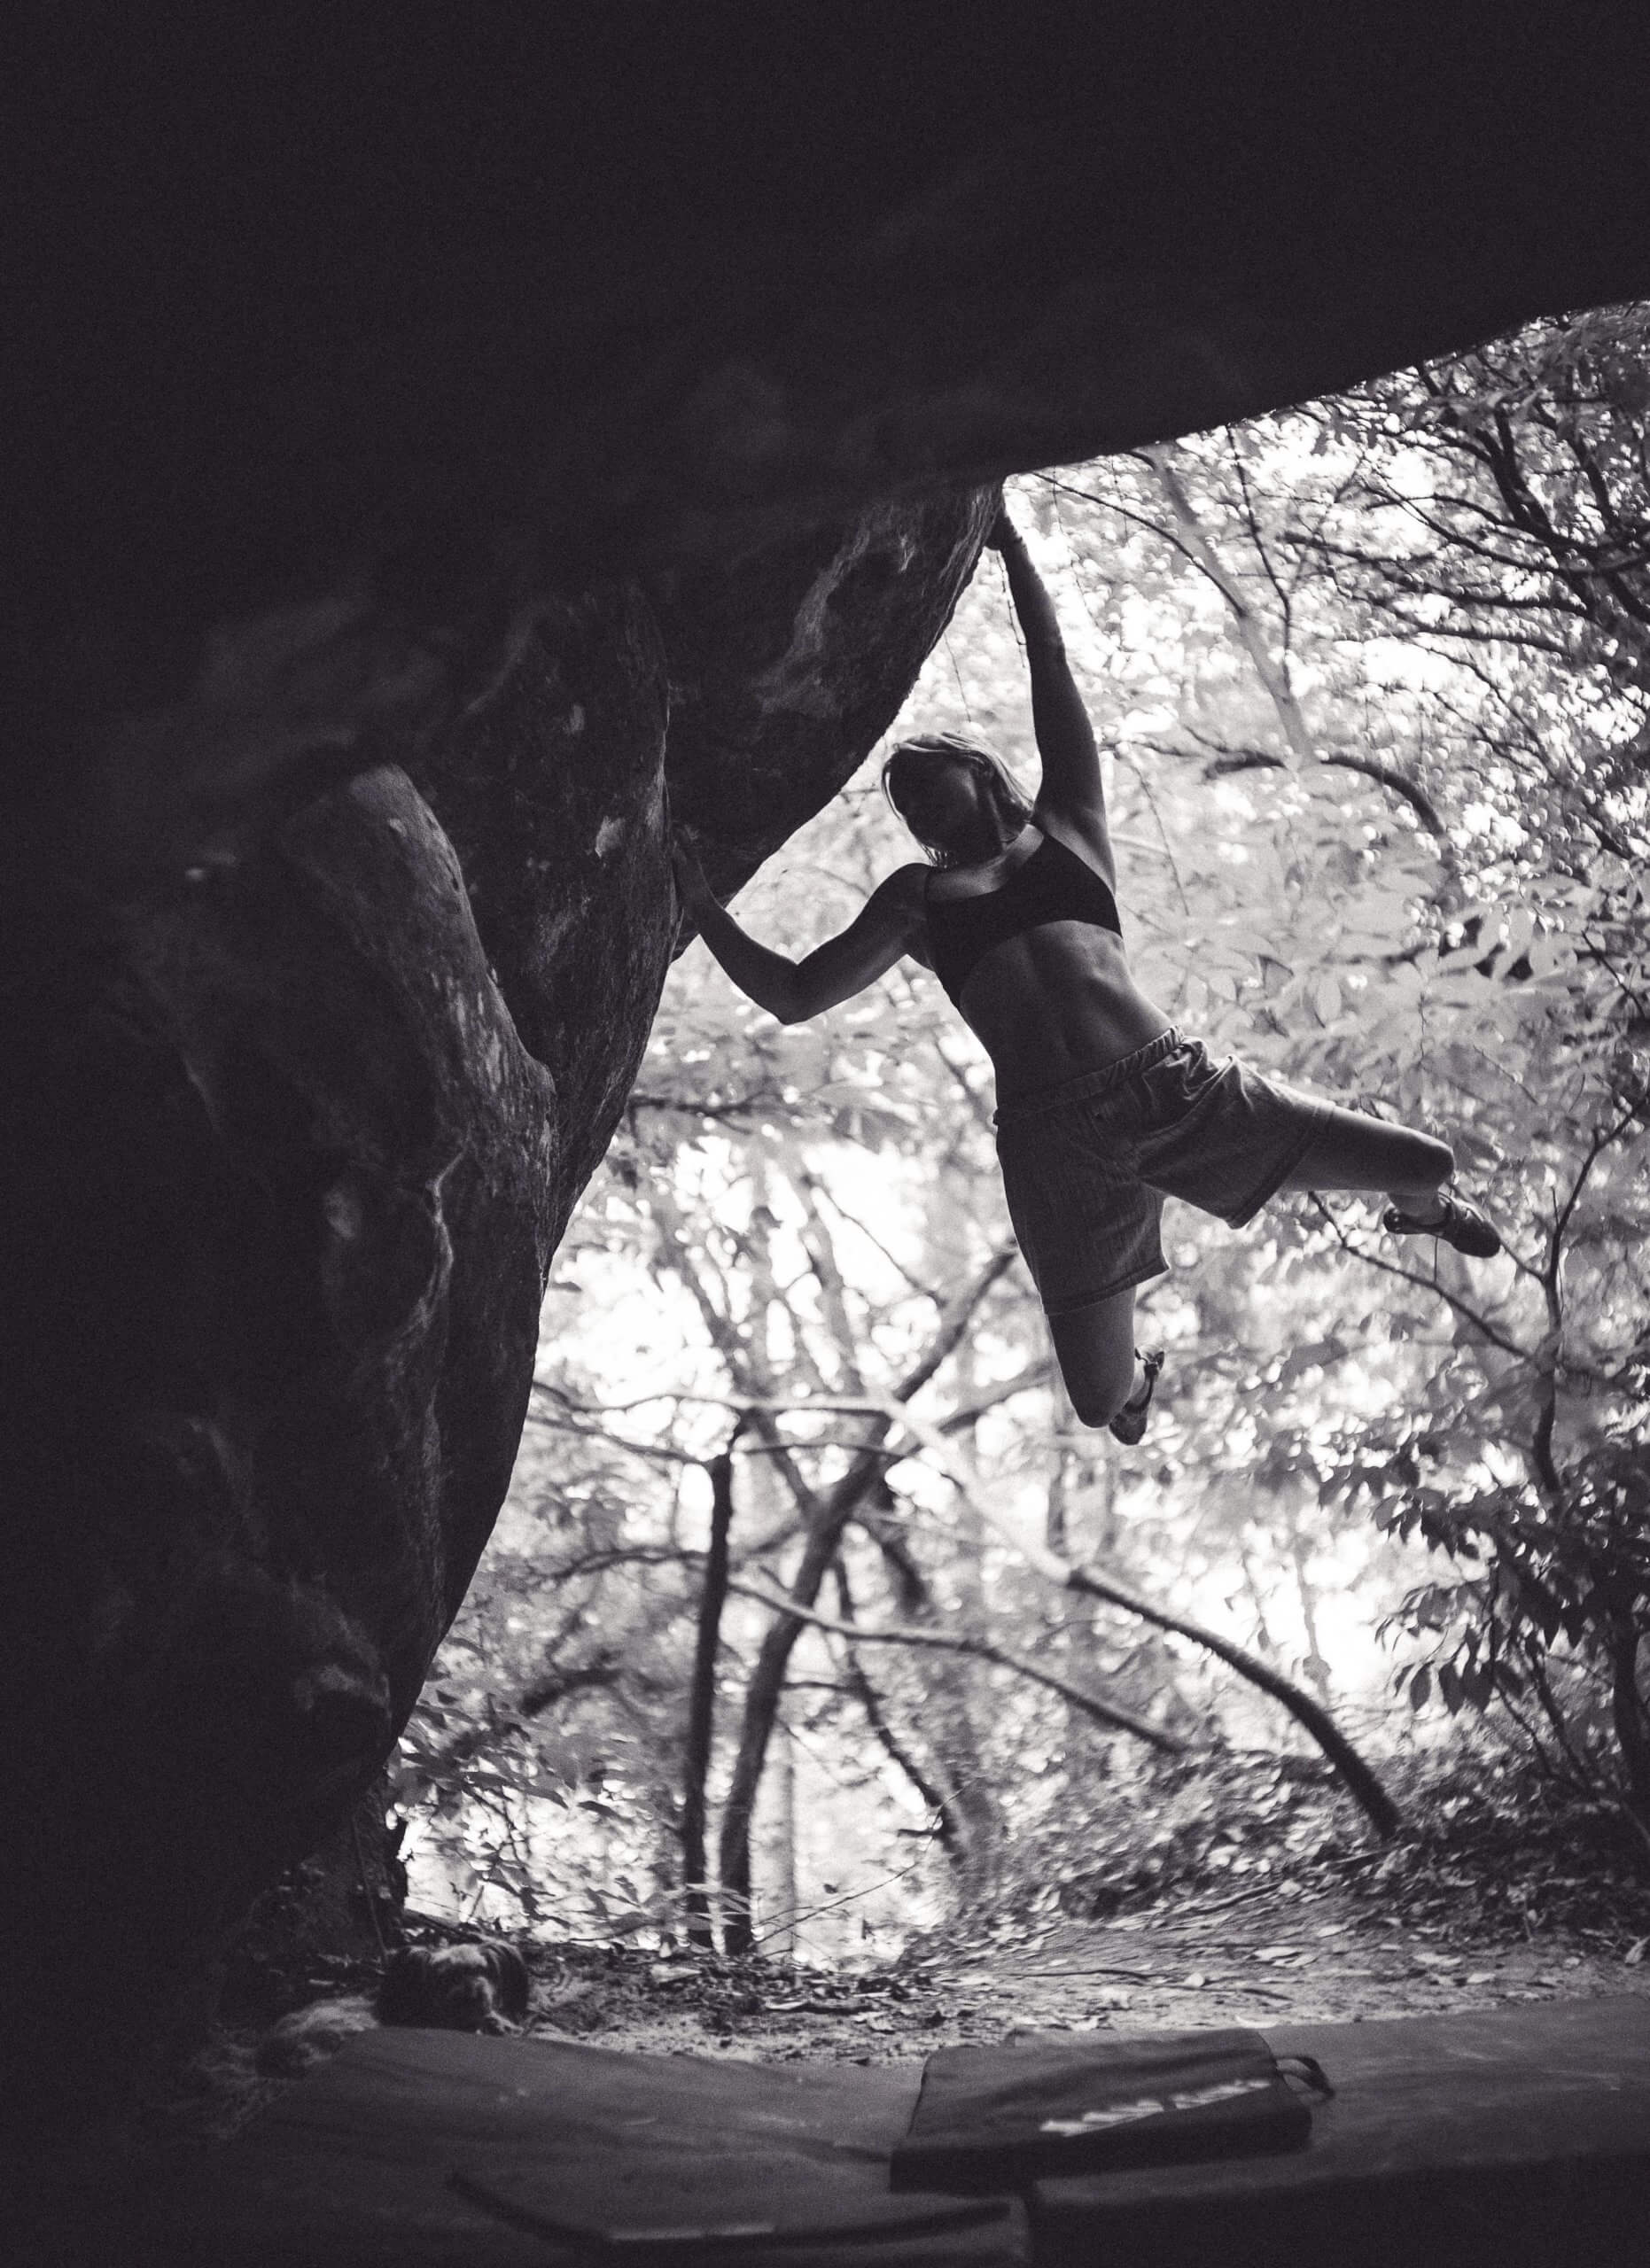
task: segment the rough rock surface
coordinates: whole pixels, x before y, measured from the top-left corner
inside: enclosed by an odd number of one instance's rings
[[[380,1760],[487,1534],[516,1446],[548,1256],[623,1100],[673,939],[662,785],[728,889],[833,791],[893,711],[971,565],[995,476],[1246,414],[1559,307],[1650,290],[1650,189],[1638,10],[1467,6],[1429,21],[1418,62],[1405,12],[1145,11],[860,7],[680,11],[414,4],[170,19],[43,9],[8,79],[38,129],[17,136],[12,535],[6,664],[4,1256],[14,1340],[0,1446],[12,1525],[4,1596],[12,1834],[4,2038],[31,2097],[124,2075],[254,1890],[339,1814]]]
[[[636,582],[539,605],[501,671],[409,757],[210,810],[194,838],[107,869],[100,889],[61,890],[11,1035],[10,1153],[28,1161],[29,1203],[7,1222],[11,1283],[28,1365],[3,1428],[18,1550],[5,1599],[19,1830],[11,1924],[46,1961],[13,1973],[9,2026],[30,2092],[66,2027],[113,2077],[125,2070],[257,1890],[317,1839],[379,1766],[468,1582],[506,1487],[525,1406],[549,1256],[627,1098],[675,936],[664,790],[667,717],[683,712],[683,798],[708,813],[743,779],[732,858],[745,871],[836,788],[887,723],[973,563],[992,500],[972,491],[878,510],[843,533],[813,533],[650,597]]]

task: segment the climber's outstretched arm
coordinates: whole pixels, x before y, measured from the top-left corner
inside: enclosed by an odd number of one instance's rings
[[[852,923],[798,962],[765,946],[744,931],[716,900],[693,853],[679,840],[672,851],[679,890],[707,946],[733,982],[753,1000],[787,1025],[802,1021],[868,986],[906,952],[921,947],[925,869],[915,864],[901,868],[878,886]]]
[[[1000,511],[987,540],[1001,555],[1025,642],[1031,689],[1033,718],[1043,776],[1033,814],[1039,824],[1053,819],[1056,832],[1075,834],[1115,889],[1115,866],[1107,824],[1099,754],[1091,724],[1070,669],[1055,608],[1021,537],[1004,510]]]

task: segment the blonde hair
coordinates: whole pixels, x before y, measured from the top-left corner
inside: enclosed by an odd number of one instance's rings
[[[946,763],[964,765],[984,781],[987,801],[1007,826],[1016,832],[1031,819],[1031,806],[1000,758],[986,749],[950,732],[915,736],[896,745],[885,760],[881,773],[882,789],[891,808],[907,827],[934,866],[942,868],[958,863],[957,857],[922,839],[901,809],[899,799],[899,777],[917,766]]]

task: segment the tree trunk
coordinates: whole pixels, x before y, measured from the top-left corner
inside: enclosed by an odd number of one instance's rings
[[[1324,1703],[1329,1705],[1333,1697],[1332,1674],[1319,1643],[1316,1596],[1307,1570],[1308,1549],[1301,1530],[1297,1510],[1292,1503],[1287,1508],[1288,1546],[1302,1613],[1305,1643],[1305,1671]]]
[[[721,1616],[727,1595],[730,1534],[733,1511],[731,1442],[708,1467],[712,1494],[710,1532],[698,1614],[695,1659],[689,1692],[681,1815],[681,1839],[683,1896],[689,1941],[709,1949],[713,1944],[705,1837],[707,1783],[712,1751],[715,1690]]]
[[[753,1950],[751,1840],[758,1792],[787,1676],[790,1655],[805,1625],[795,1618],[781,1615],[765,1634],[746,1691],[739,1745],[723,1807],[719,1848],[719,1876],[725,1949],[735,1956]],[[845,1510],[808,1536],[801,1565],[790,1586],[790,1596],[800,1605],[813,1604],[851,1512]]]
[[[1650,1730],[1646,1722],[1646,1705],[1638,1670],[1642,1642],[1632,1600],[1628,1606],[1609,1615],[1605,1623],[1606,1647],[1610,1666],[1612,1716],[1625,1773],[1627,1806],[1642,1838],[1650,1845]]]
[[[989,1671],[985,1665],[961,1655],[939,1658],[930,1688],[931,1743],[945,1762],[966,1828],[961,1878],[965,1895],[976,1903],[989,1898],[995,1885],[1005,1832],[1000,1798],[987,1769],[978,1732],[979,1717],[990,1715]],[[962,1623],[970,1629],[989,1632],[991,1616],[980,1571],[985,1532],[973,1504],[964,1496],[956,1505],[958,1550],[953,1572]],[[958,1354],[958,1398],[966,1407],[976,1399],[972,1343],[966,1340]],[[973,1427],[962,1437],[972,1443]]]
[[[775,1791],[777,1796],[771,1845],[774,1858],[775,1921],[762,1933],[763,1952],[774,1959],[796,1959],[798,1921],[800,1912],[798,1859],[797,1763],[794,1742],[782,1705],[774,1720],[779,1740]]]
[[[765,1635],[747,1691],[740,1742],[724,1811],[719,1847],[726,1943],[730,1952],[750,1951],[751,1824],[775,1711],[783,1690],[790,1658],[805,1624],[794,1617],[781,1616]],[[847,1525],[875,1495],[886,1465],[882,1441],[892,1419],[884,1416],[875,1420],[868,1440],[845,1473],[816,1508],[790,1594],[798,1605],[812,1609]],[[920,1390],[959,1346],[981,1301],[1016,1257],[1011,1247],[995,1254],[978,1276],[948,1303],[923,1355],[907,1375],[892,1400],[899,1403]]]

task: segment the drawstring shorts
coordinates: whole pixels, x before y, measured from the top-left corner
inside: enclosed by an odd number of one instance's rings
[[[1332,1107],[1229,1060],[1217,1065],[1204,1046],[1171,1029],[1131,1054],[1054,1088],[1017,1099],[997,1112],[998,1151],[1013,1227],[1047,1314],[1069,1314],[1166,1271],[1159,1235],[1164,1197],[1171,1194],[1238,1228],[1252,1218],[1305,1156]]]

